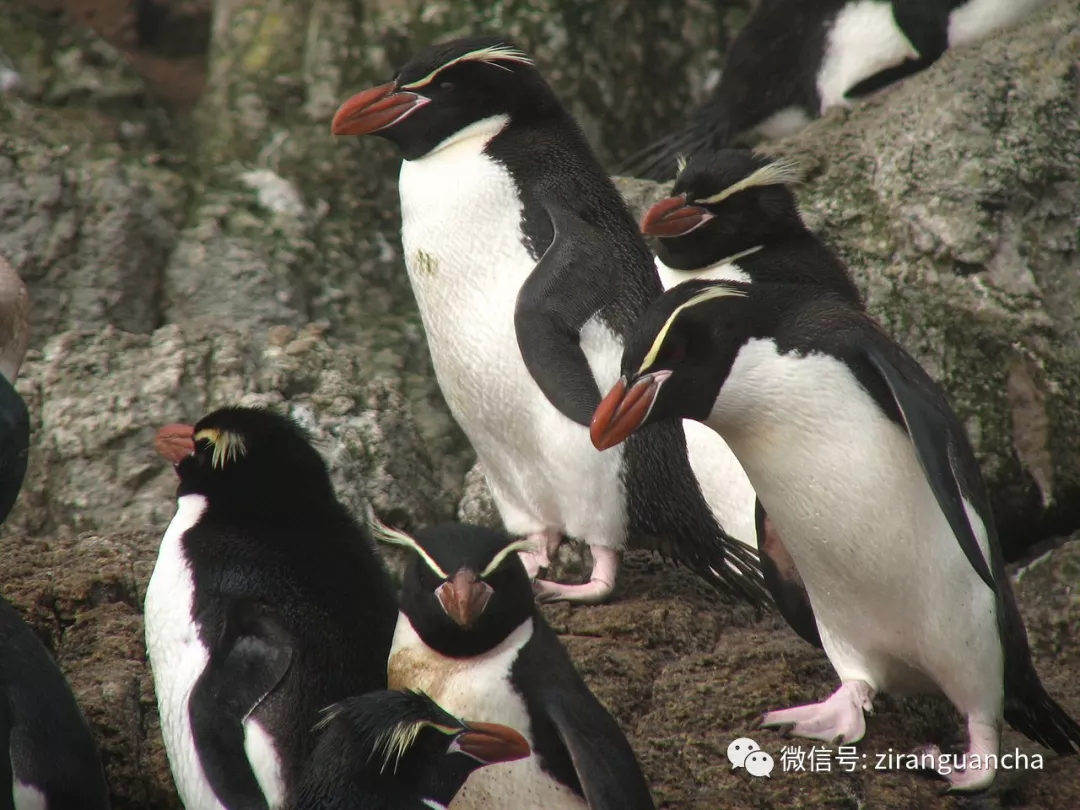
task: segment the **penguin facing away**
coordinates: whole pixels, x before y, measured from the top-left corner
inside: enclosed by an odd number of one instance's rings
[[[319,743],[307,764],[293,810],[445,810],[472,772],[485,766],[517,760],[530,755],[529,743],[516,731],[505,726],[461,720],[448,713],[422,692],[382,690],[346,699],[328,708],[322,722]]]
[[[515,552],[530,541],[510,541],[503,533],[465,524],[447,524],[425,528],[413,536],[376,524],[376,538],[411,548],[416,552],[404,575],[399,616],[388,668],[390,688],[423,690],[451,714],[514,727],[527,739],[533,753],[528,759],[474,773],[451,805],[454,810],[497,807],[542,807],[546,810],[651,810],[654,806],[644,777],[622,730],[581,679],[562,644],[538,610],[523,563]]]
[[[188,809],[224,810],[288,807],[304,761],[317,744],[314,729],[323,708],[339,700],[387,686],[385,671],[397,610],[393,585],[369,534],[336,498],[325,463],[299,427],[289,418],[259,409],[233,407],[216,410],[193,426],[175,425],[160,429],[154,445],[174,465],[179,479],[176,514],[164,536],[145,599],[146,638],[167,754],[180,797]]]
[[[755,283],[807,283],[831,289],[861,308],[861,296],[848,270],[839,257],[804,225],[791,185],[801,179],[797,163],[786,159],[771,159],[744,149],[724,149],[683,160],[670,197],[656,202],[642,218],[642,233],[655,238],[657,271],[666,290],[688,279],[728,280]],[[734,526],[753,521],[764,582],[785,621],[806,641],[820,648],[821,643],[809,600],[790,554],[760,504],[740,464],[720,436],[699,422],[684,422],[691,465],[710,504],[742,496],[743,519],[729,509],[725,525]],[[717,484],[725,487],[725,493],[713,493]]]
[[[675,176],[677,155],[690,155],[735,145],[750,145],[762,139],[774,140],[792,135],[831,108],[851,103],[931,66],[950,48],[974,43],[1033,14],[1046,0],[762,0],[731,44],[719,83],[708,100],[690,113],[685,127],[656,141],[627,160],[618,173],[663,181]]]
[[[794,560],[809,593],[825,650],[842,684],[825,702],[765,713],[758,723],[814,739],[854,743],[865,734],[865,716],[877,692],[942,692],[966,718],[969,740],[966,762],[977,756],[983,768],[959,769],[944,775],[954,790],[978,790],[993,782],[1003,719],[1031,739],[1066,755],[1080,747],[1080,726],[1045,692],[1032,663],[1026,635],[1005,569],[979,467],[963,428],[938,385],[871,318],[835,293],[808,285],[741,284],[730,282],[686,282],[654,302],[627,343],[622,376],[598,410],[590,432],[598,449],[610,446],[650,420],[696,417],[721,434],[740,461]],[[922,750],[937,756],[935,745]]]
[[[537,580],[538,597],[589,602],[606,600],[614,586],[620,551],[630,541],[684,562],[723,591],[760,604],[764,599],[755,550],[733,540],[711,512],[690,469],[679,425],[661,425],[642,433],[614,454],[598,455],[588,443],[587,426],[601,394],[617,378],[623,338],[650,299],[662,292],[646,245],[614,185],[603,170],[580,129],[528,57],[507,40],[475,36],[438,45],[419,53],[388,83],[357,94],[340,107],[331,126],[336,135],[376,134],[393,142],[404,157],[399,180],[403,250],[439,384],[449,408],[476,451],[504,525],[510,533],[537,541],[525,559],[534,578],[565,534],[588,542],[595,562],[590,582],[579,587]]]

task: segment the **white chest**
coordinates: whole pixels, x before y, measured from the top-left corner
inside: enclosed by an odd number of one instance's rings
[[[516,630],[499,646],[485,655],[463,660],[445,658],[426,647],[407,618],[400,614],[389,660],[389,687],[396,689],[411,688],[425,691],[446,710],[462,719],[503,724],[515,729],[532,742],[531,723],[524,703],[509,683],[510,667],[534,631],[531,620]],[[585,810],[586,804],[569,789],[555,781],[543,771],[535,754],[523,760],[481,769],[474,772],[451,804],[452,810],[479,810],[483,808],[540,808]]]
[[[192,494],[179,498],[176,513],[161,542],[158,559],[149,583],[144,603],[145,639],[152,670],[162,732],[171,769],[181,798],[187,810],[225,810],[207,781],[194,743],[188,707],[191,694],[210,657],[199,636],[198,626],[193,620],[194,580],[181,543],[184,533],[198,522],[207,505],[204,496]],[[253,719],[244,721],[245,749],[256,777],[271,808],[279,807],[284,798],[284,789],[277,757],[264,730]]]
[[[732,281],[749,283],[753,280],[736,263],[738,257],[727,258],[708,266],[692,271],[673,269],[666,265],[658,256],[655,260],[655,265],[664,289],[667,290],[681,283],[692,280],[699,281]],[[739,257],[748,254],[744,253]]]
[[[891,0],[859,0],[845,6],[837,16],[827,36],[826,48],[818,73],[817,86],[821,102],[820,113],[834,106],[846,105],[845,93],[857,83],[885,69],[917,57],[918,53],[894,21]]]

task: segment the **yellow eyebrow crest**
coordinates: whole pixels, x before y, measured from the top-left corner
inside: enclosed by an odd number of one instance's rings
[[[525,538],[510,543],[496,554],[480,575],[481,580],[495,571],[510,554],[519,551],[527,551],[535,549],[536,545],[535,541]]]
[[[710,197],[701,199],[695,202],[710,204],[716,204],[733,195],[750,188],[763,186],[796,183],[801,180],[801,171],[799,163],[792,159],[779,159],[760,168],[748,176]]]
[[[368,520],[373,536],[377,541],[412,549],[428,567],[442,579],[450,578],[434,560],[419,544],[413,537],[400,530],[389,527],[380,521],[369,508]]]
[[[225,464],[233,461],[246,454],[246,444],[242,435],[229,431],[207,428],[196,433],[193,437],[194,441],[206,440],[212,445],[211,467],[216,468],[223,468]]]
[[[439,73],[457,64],[471,61],[487,63],[505,70],[510,70],[498,62],[511,62],[528,65],[532,65],[534,61],[518,49],[505,45],[495,45],[473,51],[450,60],[434,70],[419,80],[402,85],[400,89],[411,90],[429,85]]]
[[[655,362],[670,329],[676,319],[683,311],[707,301],[727,297],[746,297],[747,293],[745,290],[721,284],[714,284],[691,298],[676,308],[667,319],[658,333],[637,373],[639,375],[644,374],[651,365]]]

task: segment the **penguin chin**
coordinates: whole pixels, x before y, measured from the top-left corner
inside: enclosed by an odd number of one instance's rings
[[[461,570],[450,580],[445,582],[436,589],[435,594],[444,612],[461,628],[468,630],[483,613],[493,593],[492,587],[487,583],[477,578],[473,571]]]

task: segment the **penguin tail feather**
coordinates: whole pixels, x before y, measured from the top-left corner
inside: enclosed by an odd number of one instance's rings
[[[683,129],[660,138],[628,158],[616,168],[614,174],[662,182],[674,179],[678,171],[679,158],[690,158],[697,154],[724,148],[731,139],[729,128],[716,122],[714,115],[711,119],[707,107],[702,107],[692,113],[687,124]]]
[[[1052,750],[1059,755],[1072,755],[1080,753],[1080,725],[1048,694],[1033,671],[1021,691],[1006,689],[1004,715],[1007,722],[1014,728],[1032,740]]]

